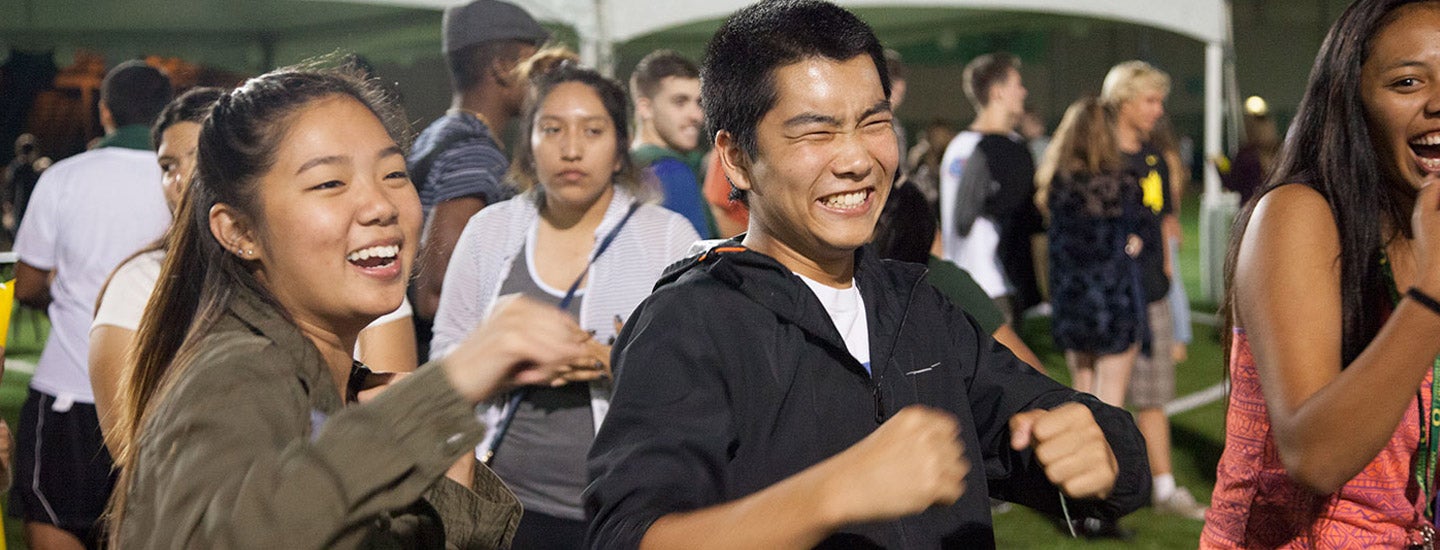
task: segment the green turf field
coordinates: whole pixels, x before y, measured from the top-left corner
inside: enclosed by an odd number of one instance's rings
[[[1136,532],[1130,542],[1070,540],[1068,533],[1063,534],[1046,518],[1021,506],[994,518],[998,545],[1002,548],[1193,548],[1197,545],[1202,522],[1152,513],[1148,508],[1122,519],[1121,525]],[[1172,438],[1174,474],[1179,485],[1189,488],[1198,500],[1208,503],[1215,479],[1215,469],[1223,446],[1224,404],[1221,400],[1172,417]],[[1189,346],[1189,359],[1177,367],[1177,394],[1183,396],[1212,386],[1223,381],[1225,370],[1216,330],[1201,324],[1193,324],[1195,341]],[[1185,236],[1181,252],[1181,271],[1192,301],[1192,311],[1214,313],[1214,306],[1200,301],[1199,244],[1198,216],[1199,196],[1191,195],[1183,204],[1182,220]],[[1048,319],[1031,319],[1024,328],[1022,337],[1043,360],[1050,374],[1064,383],[1069,379],[1062,356],[1051,344]]]
[[[1155,514],[1143,509],[1122,520],[1122,525],[1134,531],[1136,536],[1129,542],[1070,540],[1047,519],[1021,506],[995,517],[996,535],[1000,548],[1192,548],[1196,546],[1201,527],[1201,522]],[[1174,461],[1175,475],[1179,484],[1189,488],[1199,500],[1208,502],[1223,441],[1224,403],[1215,402],[1173,417]],[[1222,380],[1224,369],[1214,328],[1196,324],[1194,328],[1195,340],[1190,347],[1189,360],[1178,367],[1177,392],[1181,396],[1212,386]],[[41,314],[22,310],[13,318],[8,340],[7,359],[35,364],[49,326]],[[1182,219],[1186,235],[1182,255],[1182,272],[1196,311],[1213,311],[1213,306],[1198,303],[1199,289],[1198,231],[1196,210],[1199,197],[1191,196],[1184,204]],[[1032,319],[1021,331],[1024,339],[1044,361],[1050,374],[1063,382],[1069,382],[1063,358],[1050,342],[1048,319]],[[30,375],[9,369],[0,382],[0,414],[12,427],[17,425],[18,411],[25,397]],[[11,550],[24,548],[19,522],[7,517],[5,521],[5,540]]]

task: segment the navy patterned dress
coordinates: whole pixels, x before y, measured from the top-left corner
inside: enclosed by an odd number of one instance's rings
[[[1052,335],[1058,348],[1098,354],[1120,353],[1135,343],[1145,344],[1148,338],[1145,302],[1141,285],[1139,264],[1124,251],[1129,234],[1145,235],[1155,217],[1144,211],[1139,185],[1128,176],[1079,174],[1068,176],[1057,174],[1052,184],[1048,202],[1052,218],[1048,232],[1049,246],[1051,303],[1053,308]],[[1162,245],[1145,241],[1145,247]]]

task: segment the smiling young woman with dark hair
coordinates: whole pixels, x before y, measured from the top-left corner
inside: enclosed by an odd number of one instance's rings
[[[1227,436],[1201,546],[1209,548],[1298,547],[1428,547],[1434,537],[1435,466],[1440,433],[1434,412],[1440,345],[1440,227],[1440,153],[1434,145],[1440,125],[1440,1],[1359,0],[1339,17],[1321,48],[1275,175],[1243,211],[1233,237],[1227,272],[1230,283],[1224,310],[1230,327],[1229,374],[1232,385],[1227,422]]]
[[[446,361],[430,364],[374,395],[378,379],[350,356],[361,328],[401,304],[418,240],[421,206],[405,170],[398,110],[364,81],[335,70],[283,69],[253,79],[219,99],[200,130],[196,176],[176,223],[180,224],[140,328],[136,364],[122,379],[116,427],[122,473],[112,506],[111,543],[123,547],[506,547],[521,510],[512,495],[469,452],[484,432],[473,412],[474,404],[514,384],[547,383],[563,373],[584,377],[596,360],[583,345],[589,336],[553,308],[524,300],[504,300],[484,326],[458,344]]]

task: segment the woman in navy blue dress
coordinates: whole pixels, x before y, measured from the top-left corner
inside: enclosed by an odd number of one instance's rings
[[[1051,303],[1053,308],[1052,333],[1056,346],[1064,350],[1074,387],[1119,407],[1123,402],[1130,373],[1145,335],[1145,304],[1135,258],[1147,244],[1139,238],[1144,224],[1154,222],[1144,215],[1138,185],[1124,173],[1114,142],[1114,116],[1093,98],[1083,98],[1070,106],[1037,173],[1038,201],[1050,213],[1049,246]]]

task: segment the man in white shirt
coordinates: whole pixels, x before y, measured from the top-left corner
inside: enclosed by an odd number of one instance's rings
[[[946,258],[968,271],[1012,322],[1019,326],[1020,313],[1040,302],[1029,237],[1041,228],[1039,215],[1034,205],[1034,162],[1024,142],[1014,130],[1024,111],[1025,90],[1019,71],[1020,59],[1003,52],[981,55],[964,67],[963,86],[978,115],[969,128],[952,139],[944,154],[940,174],[940,199],[942,243]]]
[[[33,377],[18,429],[16,481],[8,509],[25,520],[26,539],[33,548],[96,548],[103,529],[98,522],[113,485],[111,460],[103,445],[88,374],[88,337],[97,295],[116,265],[161,235],[172,219],[164,199],[156,154],[150,150],[149,125],[174,95],[170,80],[160,71],[138,60],[119,64],[106,75],[101,87],[100,116],[107,133],[95,149],[54,164],[39,180],[16,238],[15,249],[19,259],[16,269],[15,299],[28,306],[47,309],[52,328]]]

